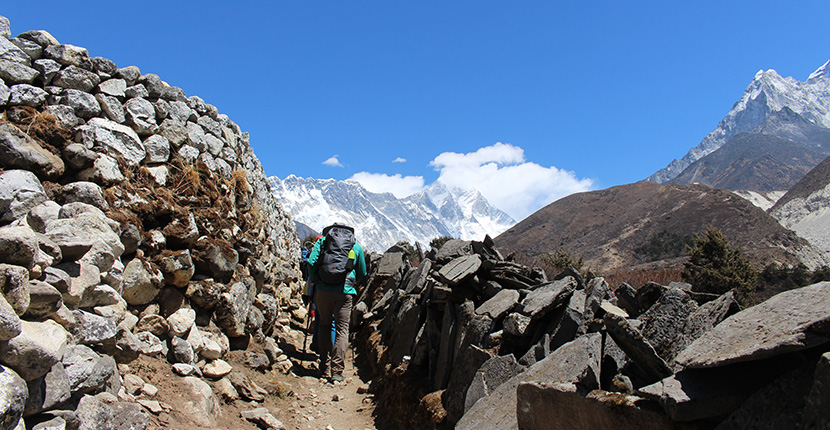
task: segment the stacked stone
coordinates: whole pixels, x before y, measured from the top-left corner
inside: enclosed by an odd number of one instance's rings
[[[494,428],[543,429],[555,423],[563,428],[589,429],[612,425],[616,428],[755,428],[814,427],[829,422],[827,390],[830,364],[830,283],[826,282],[781,294],[760,305],[741,311],[731,292],[719,296],[696,293],[688,283],[648,284],[637,290],[625,284],[613,291],[602,277],[585,278],[571,267],[549,281],[542,272],[503,259],[488,237],[483,242],[452,240],[413,268],[402,249],[392,248],[379,259],[355,309],[354,324],[361,327],[370,351],[376,351],[377,369],[385,370],[382,380],[408,375],[414,387],[397,393],[430,392],[422,401],[439,396],[446,416],[431,410],[433,424],[453,424],[457,429]],[[393,412],[404,415],[419,408]]]
[[[300,309],[297,261],[294,254],[299,245],[293,223],[270,192],[262,167],[250,146],[249,135],[215,107],[133,66],[120,68],[106,58],[89,56],[87,49],[60,43],[46,31],[27,31],[12,39],[7,18],[0,17],[0,287],[0,413],[0,430],[37,422],[53,419],[75,423],[94,416],[103,421],[134,406],[137,396],[150,396],[145,390],[124,390],[119,366],[143,354],[167,356],[177,374],[218,379],[234,374],[223,358],[233,344],[245,345],[252,335],[265,343],[267,353],[251,361],[288,370],[291,364],[271,336],[283,337],[290,322],[285,312]],[[262,390],[240,376],[225,384],[261,400]],[[138,406],[134,428],[142,428],[148,423]],[[94,421],[81,423],[83,428],[112,428]],[[103,403],[93,396],[107,393],[115,400]]]

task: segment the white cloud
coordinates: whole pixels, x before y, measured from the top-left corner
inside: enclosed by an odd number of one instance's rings
[[[593,180],[577,178],[574,173],[553,167],[545,167],[535,163],[525,161],[523,148],[499,142],[493,145],[481,148],[474,152],[465,154],[446,152],[439,155],[429,164],[440,172],[438,179],[446,184],[468,189],[475,188],[493,204],[506,212],[518,221],[557,199],[571,194],[590,190],[593,184]]]
[[[407,161],[406,159],[401,157],[398,157],[393,160],[393,163],[406,163]]]
[[[340,163],[339,158],[338,160],[339,155],[335,155],[322,162],[322,164],[327,166],[334,167],[345,167]]]
[[[389,192],[393,194],[398,198],[403,198],[422,190],[424,187],[424,179],[420,176],[403,176],[399,173],[392,176],[380,173],[358,172],[348,179],[353,180],[359,183],[367,190],[374,193],[380,193]]]

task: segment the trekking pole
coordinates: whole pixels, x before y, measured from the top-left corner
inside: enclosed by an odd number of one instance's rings
[[[307,321],[305,333],[304,337],[303,354],[306,355],[307,353],[307,345],[309,333],[311,330],[314,317],[313,302],[310,302],[308,308],[306,317]]]

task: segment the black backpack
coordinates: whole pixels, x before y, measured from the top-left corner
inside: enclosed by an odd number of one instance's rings
[[[354,268],[354,254],[352,251],[355,243],[354,228],[343,225],[334,225],[324,229],[324,241],[318,263],[317,275],[319,280],[326,284],[333,285],[342,285],[349,281],[350,285],[355,280],[346,277]]]

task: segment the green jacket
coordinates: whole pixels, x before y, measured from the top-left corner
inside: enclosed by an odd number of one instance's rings
[[[326,237],[321,237],[314,245],[308,257],[309,271],[309,278],[308,282],[316,289],[339,292],[352,295],[356,295],[357,293],[353,285],[346,283],[339,285],[330,285],[316,280],[316,274],[319,266],[317,264],[325,242]],[[361,246],[357,242],[352,249],[355,253],[354,268],[346,277],[358,281],[367,276],[367,272],[364,252]]]

